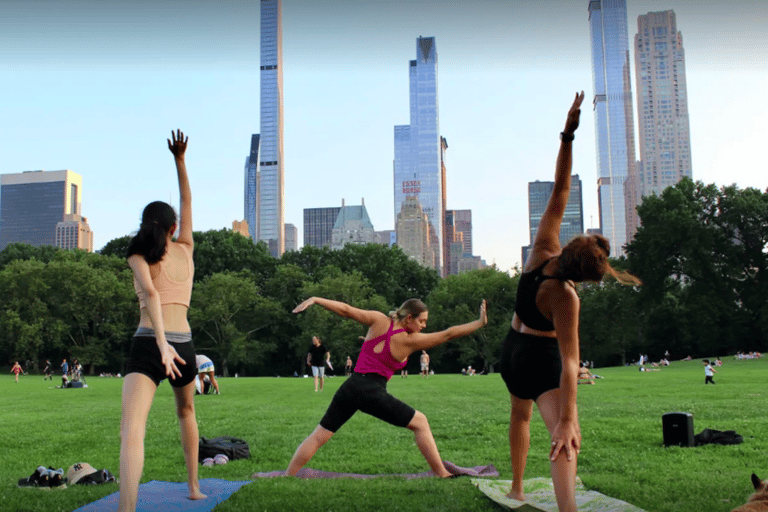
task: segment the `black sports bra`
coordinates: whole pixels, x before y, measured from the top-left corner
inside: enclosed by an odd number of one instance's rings
[[[522,274],[519,283],[516,300],[515,312],[518,316],[524,325],[532,329],[546,332],[555,330],[554,324],[542,314],[536,305],[536,296],[541,283],[548,279],[560,279],[557,277],[542,274],[543,267],[550,261],[549,259],[533,270]]]

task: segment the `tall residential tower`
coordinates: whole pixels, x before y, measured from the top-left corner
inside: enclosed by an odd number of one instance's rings
[[[443,247],[442,243],[444,218],[442,158],[443,150],[439,129],[439,116],[437,86],[437,55],[434,37],[419,37],[416,42],[416,60],[409,61],[410,113],[410,125],[394,126],[394,214],[396,226],[400,214],[404,212],[403,205],[407,201],[409,210],[420,210],[427,218],[427,237],[431,259],[425,260],[422,252],[411,255],[405,247],[417,247],[412,243],[401,244],[400,235],[406,227],[417,225],[412,223],[401,224],[401,228],[397,228],[398,243],[408,255],[441,272]]]
[[[261,0],[261,18],[260,35],[261,39],[260,76],[261,97],[260,102],[260,136],[257,142],[258,166],[255,179],[256,193],[256,225],[252,228],[250,220],[246,217],[255,241],[266,241],[271,255],[278,257],[285,251],[284,228],[284,178],[283,155],[283,89],[282,66],[282,0]],[[246,190],[246,198],[250,194]],[[255,165],[250,161],[249,166]]]
[[[595,122],[598,177],[598,194],[601,233],[610,240],[615,256],[623,255],[625,246],[634,234],[631,218],[635,213],[635,194],[633,190],[635,159],[633,112],[628,41],[626,0],[589,0],[589,9],[594,94],[593,103]]]
[[[675,13],[669,10],[662,12],[652,12],[638,17],[638,32],[635,37],[635,58],[641,165],[637,174],[638,204],[643,196],[655,194],[659,196],[665,188],[675,184],[685,177],[692,178],[692,169],[684,51],[681,33],[677,31]]]

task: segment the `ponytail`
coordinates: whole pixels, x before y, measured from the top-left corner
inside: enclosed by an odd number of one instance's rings
[[[127,257],[137,254],[141,254],[149,265],[161,261],[166,251],[168,233],[176,223],[176,215],[171,206],[164,202],[156,201],[146,206],[143,212],[140,228],[136,235],[130,240],[127,252]]]
[[[413,318],[417,318],[422,313],[428,310],[427,306],[420,300],[415,298],[413,298],[405,301],[397,310],[389,312],[389,317],[394,321],[402,321],[410,315]]]
[[[581,235],[572,240],[562,251],[558,258],[559,264],[556,276],[561,279],[571,280],[575,282],[590,281],[601,281],[605,274],[609,274],[621,284],[630,285],[642,285],[641,280],[625,271],[618,271],[611,267],[608,261],[608,257],[610,253],[610,245],[607,239],[601,235]]]

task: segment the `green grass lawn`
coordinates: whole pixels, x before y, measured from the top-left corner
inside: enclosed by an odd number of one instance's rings
[[[728,357],[715,376],[716,386],[704,385],[704,371],[700,361],[676,362],[659,372],[639,373],[635,367],[599,369],[594,372],[605,377],[593,386],[579,386],[579,408],[583,440],[578,473],[586,487],[637,505],[649,512],[726,512],[743,503],[752,492],[749,476],[753,472],[768,479],[766,424],[766,361],[735,361]],[[0,490],[2,511],[69,511],[118,490],[115,484],[93,487],[72,486],[64,490],[17,489],[16,483],[40,465],[66,468],[79,461],[118,473],[121,379],[90,377],[87,389],[58,389],[40,376],[22,376],[18,384],[8,375],[0,377]],[[200,470],[200,478],[248,479],[253,472],[284,469],[297,446],[317,424],[344,377],[327,379],[324,392],[314,394],[312,379],[276,378],[219,378],[223,395],[198,396],[196,403],[201,436],[230,435],[248,440],[253,458]],[[464,466],[494,463],[504,479],[511,479],[508,439],[509,397],[498,373],[487,376],[436,375],[428,379],[394,377],[388,386],[391,392],[427,415],[443,458]],[[442,480],[434,479],[405,480],[391,477],[368,481],[345,479],[315,481],[286,478],[260,480],[241,489],[215,511],[329,510],[334,511],[389,510],[407,511],[454,510],[502,510],[475,489],[467,479]],[[311,461],[309,467],[330,471],[364,473],[415,473],[429,470],[407,429],[398,429],[360,413],[351,419]],[[157,393],[147,426],[144,480],[187,481],[170,387],[163,383]],[[735,430],[744,437],[744,443],[736,446],[709,445],[696,448],[663,448],[661,415],[674,410],[693,413],[695,429]],[[549,476],[548,435],[539,416],[534,416],[526,477]]]

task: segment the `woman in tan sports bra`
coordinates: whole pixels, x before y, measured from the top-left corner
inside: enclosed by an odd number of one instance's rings
[[[191,203],[191,193],[185,163],[187,140],[179,129],[168,141],[168,148],[174,156],[179,181],[181,213],[178,225],[179,237],[174,241],[172,237],[177,227],[176,215],[171,206],[160,201],[151,203],[144,208],[140,230],[130,242],[128,250],[128,262],[134,274],[134,285],[139,299],[141,316],[138,328],[132,340],[123,387],[122,402],[119,511],[134,511],[144,462],[144,440],[147,418],[157,386],[167,376],[175,395],[176,407],[181,429],[181,438],[188,475],[188,491],[190,500],[206,498],[201,492],[198,480],[198,450],[199,436],[194,407],[194,379],[197,374],[195,353],[187,317],[194,273]]]

